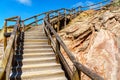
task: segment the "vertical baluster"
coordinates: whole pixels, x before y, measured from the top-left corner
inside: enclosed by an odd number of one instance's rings
[[[81,73],[83,72],[79,71],[78,72],[79,76],[79,80],[81,80],[82,73],[81,75]]]
[[[79,6],[78,11],[79,14],[81,10],[81,9]]]
[[[56,38],[56,60],[58,64],[59,62],[59,57],[58,53],[60,52],[60,44]]]
[[[64,21],[64,27],[66,27],[67,16],[66,15],[66,8],[64,11],[65,20]]]
[[[4,33],[7,33],[7,20],[5,20],[4,25]],[[7,44],[7,37],[4,36],[4,51],[5,51]],[[4,34],[3,33],[3,35],[4,35]]]
[[[57,14],[58,12],[58,18],[57,29],[57,33],[60,29],[60,12],[58,10]]]
[[[23,28],[22,30],[24,33],[25,29],[24,20],[23,22],[22,20],[22,28]]]
[[[43,22],[44,26],[44,30],[47,37],[49,38],[45,29],[46,25],[47,26],[45,21]]]
[[[73,76],[72,80],[81,80],[81,75],[79,71],[79,70],[74,67],[73,68]]]
[[[47,13],[48,22],[50,23],[50,15],[51,14]]]
[[[72,9],[72,20],[74,16],[74,9]]]
[[[74,18],[74,8],[72,11],[73,16]]]
[[[49,29],[47,25],[46,24],[48,32],[51,36],[51,34],[50,29]],[[48,44],[51,45],[51,41],[49,37],[48,38]],[[47,34],[47,36],[48,36],[48,35]]]
[[[50,17],[49,13],[45,14],[47,15],[48,21],[50,24]],[[51,45],[51,41],[49,37],[48,40],[48,44]],[[48,32],[50,34],[51,34],[50,30],[46,24]]]
[[[82,10],[82,9],[81,5],[78,10],[80,11],[78,13],[80,14]]]
[[[51,45],[51,41],[49,37],[48,38],[48,44]],[[50,29],[49,28],[47,29],[49,34],[51,35]]]
[[[35,23],[37,27],[38,25],[38,21],[37,16],[34,16],[35,19]]]
[[[70,22],[72,19],[72,10],[70,10]]]
[[[78,16],[77,15],[77,12],[75,8],[74,10],[74,17]]]

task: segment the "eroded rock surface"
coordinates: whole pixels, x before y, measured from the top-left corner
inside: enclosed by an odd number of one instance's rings
[[[120,55],[118,47],[117,42],[116,36],[112,33],[110,31],[101,29],[99,33],[98,31],[96,38],[95,37],[94,42],[90,48],[87,54],[86,59],[86,65],[91,69],[103,77],[104,77],[105,80],[117,80],[120,79],[119,74],[120,76],[119,71],[120,69],[119,68],[120,64],[118,60],[119,58],[120,60]],[[118,79],[117,78],[118,75]]]
[[[59,34],[70,50],[74,55],[78,61],[87,67],[101,76],[106,80],[120,80],[120,76],[119,78],[120,72],[120,9],[118,8],[116,9],[112,8],[112,10],[107,9],[105,10],[97,10],[99,11],[90,10],[86,11],[82,13],[76,18],[72,20],[70,24],[66,28],[59,32]],[[83,73],[82,75],[82,80],[89,80]],[[72,65],[69,60],[68,57],[66,57],[67,61]],[[63,50],[62,53],[66,56],[65,52]],[[88,12],[90,11],[90,13]]]

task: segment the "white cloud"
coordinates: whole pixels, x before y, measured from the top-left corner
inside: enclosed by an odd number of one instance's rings
[[[32,1],[30,0],[16,0],[22,4],[30,6],[32,3]]]

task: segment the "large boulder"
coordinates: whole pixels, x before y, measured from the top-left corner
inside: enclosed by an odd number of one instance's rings
[[[107,30],[105,30],[101,29],[99,33],[98,31],[98,33],[95,39],[94,38],[94,42],[93,44],[88,52],[87,56],[86,57],[86,66],[97,73],[101,76],[106,80],[120,80],[120,75],[119,77],[120,73],[120,54],[117,43],[117,40],[114,34]]]

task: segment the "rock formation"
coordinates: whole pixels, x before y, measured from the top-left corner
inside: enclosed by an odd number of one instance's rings
[[[114,8],[116,9],[108,10],[110,9],[104,10],[97,10],[99,11],[90,10],[83,12],[76,18],[72,20],[70,24],[64,29],[59,32],[59,34],[68,47],[75,56],[78,61],[87,67],[101,76],[106,80],[120,80],[120,76],[119,78],[120,72],[120,9],[118,8]],[[65,53],[63,50],[62,52],[66,57],[67,61],[72,65],[70,61],[65,54]],[[82,75],[82,79],[85,80],[90,80],[84,75]]]

